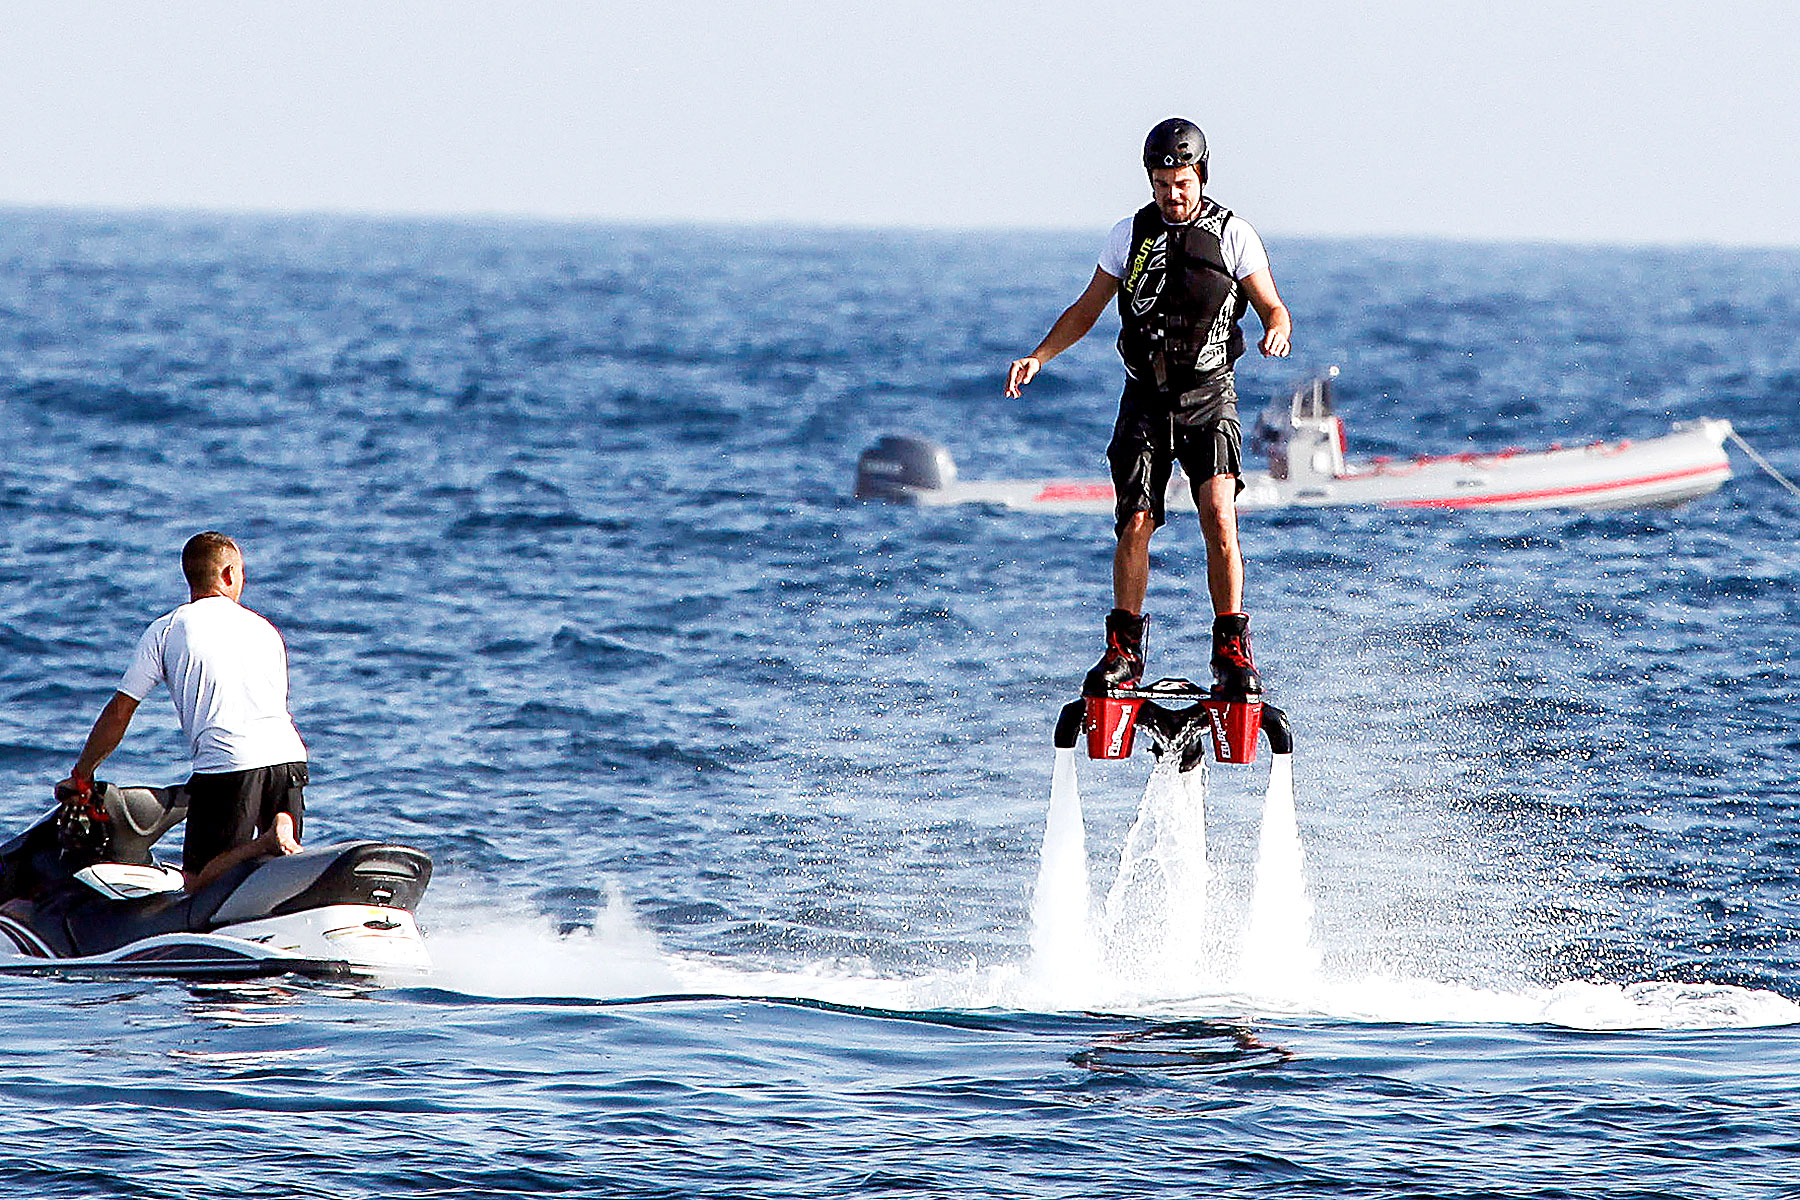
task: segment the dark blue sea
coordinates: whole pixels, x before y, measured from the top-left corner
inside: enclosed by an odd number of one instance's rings
[[[0,213],[0,826],[11,832],[43,812],[146,623],[183,600],[178,548],[204,527],[233,533],[249,556],[246,599],[288,638],[294,715],[312,753],[308,838],[388,837],[429,851],[437,872],[419,912],[438,972],[398,983],[0,978],[0,1194],[75,1197],[929,1196],[1800,1197],[1800,503],[1740,456],[1724,489],[1684,508],[1631,513],[1311,511],[1245,515],[1243,535],[1259,665],[1296,726],[1295,795],[1308,954],[1247,985],[1247,904],[1269,762],[1208,772],[1202,894],[1207,932],[1180,961],[1105,954],[1079,979],[1039,970],[1030,911],[1052,786],[1051,721],[1099,650],[1111,552],[1108,517],[885,506],[851,498],[857,453],[887,431],[943,441],[966,477],[1101,476],[1120,374],[1105,325],[1010,402],[1001,377],[1088,279],[1101,237],[14,212]],[[1800,474],[1800,252],[1269,239],[1277,278],[1295,315],[1295,359],[1241,365],[1247,411],[1333,363],[1353,458],[1654,436],[1680,418],[1724,417],[1790,475]],[[1150,603],[1152,675],[1204,673],[1209,620],[1195,519],[1178,513],[1158,538]],[[1080,765],[1092,912],[1124,941],[1149,935],[1104,905],[1153,775],[1144,757]],[[162,785],[186,776],[172,709],[153,696],[102,777]]]

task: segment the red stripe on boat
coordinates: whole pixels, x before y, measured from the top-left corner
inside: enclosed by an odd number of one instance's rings
[[[1073,483],[1048,484],[1033,498],[1033,502],[1080,502],[1109,500],[1114,498],[1114,491],[1111,484]]]
[[[1449,497],[1438,499],[1387,501],[1386,507],[1421,507],[1466,508],[1511,502],[1607,492],[1714,473],[1729,473],[1729,462],[1724,462],[1653,475],[1607,482],[1478,497]]]

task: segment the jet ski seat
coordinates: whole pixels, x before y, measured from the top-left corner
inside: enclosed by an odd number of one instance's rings
[[[100,801],[112,824],[108,861],[140,866],[154,866],[151,847],[168,831],[185,819],[188,809],[187,794],[184,788],[121,787],[108,783],[98,783]]]
[[[424,890],[431,873],[430,858],[408,847],[373,841],[351,841],[304,849],[293,855],[257,860],[257,869],[210,914],[212,924],[229,924],[336,903],[413,907]]]

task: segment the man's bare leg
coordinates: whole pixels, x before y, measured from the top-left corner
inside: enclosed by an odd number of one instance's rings
[[[1214,609],[1212,669],[1216,686],[1229,696],[1247,700],[1261,695],[1262,684],[1251,654],[1248,616],[1242,612],[1243,568],[1237,533],[1235,507],[1236,479],[1226,474],[1193,484],[1193,491],[1208,551],[1208,583]]]
[[[1242,612],[1243,568],[1238,540],[1235,509],[1236,479],[1228,474],[1193,483],[1192,488],[1206,545],[1208,583],[1215,616]]]
[[[1141,616],[1146,595],[1149,570],[1149,545],[1155,526],[1150,513],[1141,511],[1131,516],[1118,537],[1113,567],[1114,607]]]
[[[1141,677],[1144,666],[1144,619],[1142,610],[1147,588],[1149,565],[1148,545],[1155,528],[1150,512],[1139,511],[1127,518],[1119,533],[1113,564],[1114,608],[1106,618],[1107,649],[1100,661],[1088,672],[1083,684],[1084,695],[1099,695],[1114,687],[1135,685]]]
[[[237,865],[254,858],[268,855],[281,856],[298,852],[301,846],[294,832],[294,821],[288,812],[277,813],[271,828],[252,841],[230,849],[217,856],[198,872],[184,872],[185,890],[191,893],[200,891]]]

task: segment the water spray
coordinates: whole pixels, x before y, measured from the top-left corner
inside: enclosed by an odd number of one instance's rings
[[[1109,688],[1064,705],[1055,728],[1056,767],[1040,870],[1032,905],[1034,974],[1047,986],[1078,979],[1093,980],[1097,967],[1123,987],[1169,993],[1231,973],[1238,982],[1270,994],[1304,990],[1317,971],[1299,837],[1293,813],[1292,728],[1285,712],[1259,698],[1200,686],[1185,679],[1163,679],[1149,685]],[[1265,737],[1273,759],[1265,805],[1252,904],[1243,914],[1210,913],[1206,892],[1211,878],[1205,834],[1207,749],[1219,764],[1252,765]],[[1120,867],[1099,921],[1090,916],[1084,825],[1074,766],[1083,746],[1089,759],[1121,761],[1146,742],[1159,763],[1121,853]],[[1219,951],[1236,942],[1240,947],[1234,973],[1222,971]]]

